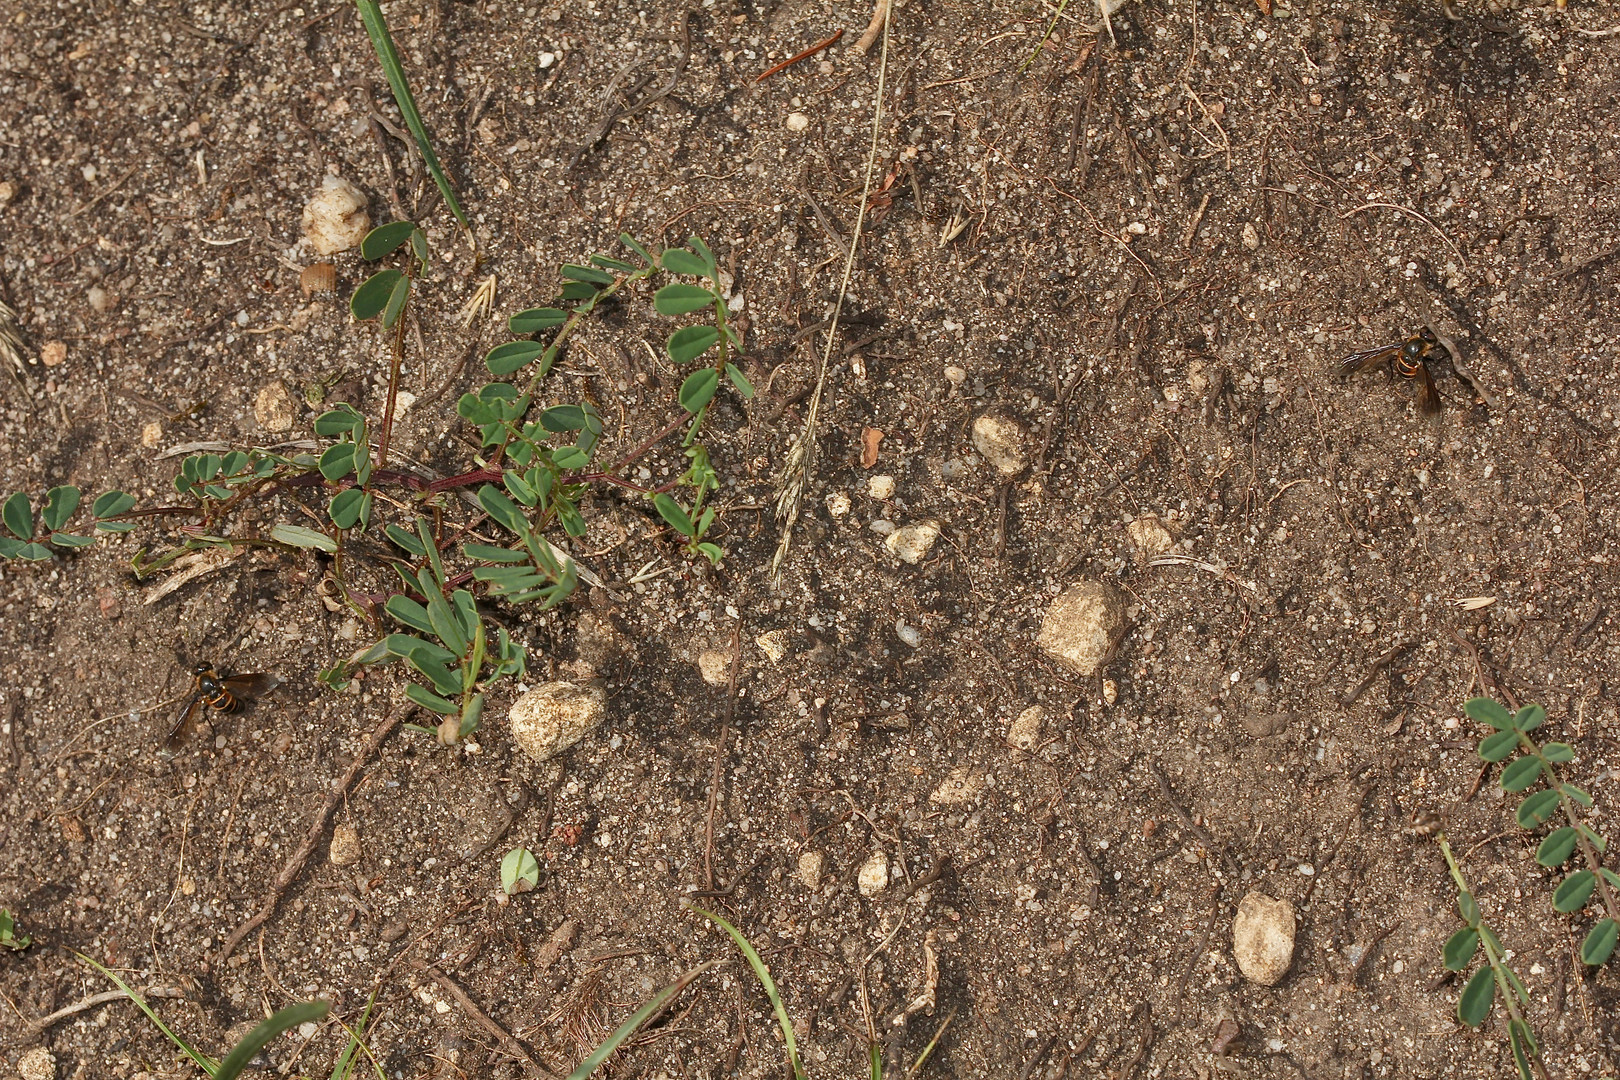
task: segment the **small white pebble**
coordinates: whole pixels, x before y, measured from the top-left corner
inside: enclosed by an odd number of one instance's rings
[[[807,129],[810,123],[810,119],[805,113],[795,112],[788,115],[785,122],[785,126],[791,131],[796,132],[801,132]]]

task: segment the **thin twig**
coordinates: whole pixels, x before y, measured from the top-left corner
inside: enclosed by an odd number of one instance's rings
[[[1363,681],[1343,696],[1339,702],[1342,707],[1349,708],[1372,684],[1379,673],[1404,651],[1412,647],[1411,643],[1402,643],[1392,648],[1374,661]]]
[[[377,751],[393,729],[418,708],[412,704],[395,709],[375,727],[341,779],[332,785],[305,838],[280,872],[262,901],[258,912],[236,928],[225,940],[212,962],[216,970],[228,958],[242,939],[269,919],[274,912],[284,891],[302,871],[305,864],[324,835],[327,823],[359,771]]]
[[[129,999],[123,990],[98,993],[28,1023],[29,1029],[36,1034],[60,1021],[101,1005]],[[163,998],[182,999],[187,996],[183,989],[159,987],[139,991],[144,998]]]
[[[864,56],[877,40],[879,34],[886,29],[891,0],[877,0],[876,6],[871,19],[867,28],[853,46],[853,50]]]
[[[1366,210],[1377,208],[1393,209],[1410,216],[1428,225],[1453,251],[1466,268],[1468,261],[1466,256],[1433,221],[1421,213],[1399,204],[1386,202],[1369,202],[1340,214],[1341,220]]]
[[[477,1022],[496,1039],[505,1053],[532,1066],[548,1077],[558,1077],[558,1073],[553,1069],[535,1060],[514,1037],[483,1011],[461,988],[454,980],[434,966],[423,961],[412,961],[412,968],[431,977],[453,997],[466,1015]]]
[[[1218,855],[1235,878],[1240,872],[1235,860],[1203,827],[1196,823],[1190,815],[1178,802],[1167,778],[1157,762],[1149,761],[1149,767],[1157,781],[1162,795],[1177,817],[1182,826],[1199,838],[1208,849]]]
[[[829,47],[839,41],[846,31],[841,27],[836,33],[793,56],[769,68],[754,79],[755,84]]]

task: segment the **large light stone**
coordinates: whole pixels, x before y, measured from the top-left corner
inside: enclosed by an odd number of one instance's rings
[[[1116,590],[1105,582],[1081,581],[1070,586],[1050,603],[1037,638],[1038,646],[1061,666],[1083,677],[1094,676],[1111,656],[1123,632],[1125,620],[1124,606]]]
[[[1248,980],[1265,985],[1276,985],[1285,975],[1291,963],[1295,937],[1295,908],[1289,901],[1275,899],[1253,890],[1241,899],[1233,924],[1233,952],[1238,967]]]
[[[545,762],[571,747],[604,718],[606,711],[606,694],[598,687],[559,681],[545,684],[530,690],[514,701],[509,713],[509,724],[513,739],[522,751],[538,762]]]

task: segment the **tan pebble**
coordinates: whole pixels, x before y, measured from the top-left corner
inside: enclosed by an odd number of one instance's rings
[[[1242,231],[1242,243],[1249,251],[1257,250],[1262,240],[1253,222],[1245,222]]]
[[[360,861],[362,853],[360,838],[357,830],[352,824],[340,823],[334,827],[332,839],[329,848],[329,861],[333,866],[342,867],[350,866]]]
[[[1133,548],[1139,558],[1144,560],[1167,552],[1175,545],[1175,537],[1156,515],[1144,515],[1134,519],[1125,527]]]
[[[881,501],[887,501],[895,495],[896,483],[893,476],[880,474],[868,478],[867,487],[868,494],[871,498]]]
[[[509,724],[513,738],[521,750],[537,762],[545,762],[571,747],[606,716],[606,695],[600,688],[559,681],[545,684],[525,692],[513,704],[509,712]]]
[[[306,267],[300,272],[299,285],[303,296],[307,298],[313,294],[332,293],[336,288],[336,269],[331,262],[317,262]]]
[[[1011,418],[994,414],[983,414],[973,422],[972,439],[975,447],[1004,479],[1011,479],[1023,471],[1027,465],[1024,447],[1026,434],[1022,425]]]
[[[1094,676],[1112,655],[1123,632],[1125,620],[1124,606],[1114,588],[1104,582],[1082,581],[1072,585],[1051,602],[1044,617],[1037,639],[1038,646],[1061,666],[1083,677]]]
[[[322,177],[321,186],[306,204],[303,213],[303,229],[314,250],[321,255],[331,255],[358,245],[370,229],[370,218],[366,211],[367,199],[360,189],[345,179],[328,174]]]
[[[791,635],[787,629],[777,629],[758,635],[755,640],[756,644],[772,663],[780,663],[788,654]]]
[[[54,1056],[46,1047],[36,1046],[24,1052],[18,1061],[17,1068],[20,1080],[56,1080],[57,1064]]]
[[[296,406],[292,394],[280,380],[275,380],[260,388],[255,397],[253,408],[255,418],[261,428],[267,432],[282,433],[292,429],[296,416]]]
[[[851,501],[848,495],[842,492],[832,492],[826,498],[826,504],[829,514],[835,518],[843,517],[848,514],[851,508]]]
[[[858,871],[857,880],[858,889],[863,896],[872,897],[880,893],[887,887],[889,879],[889,868],[886,854],[880,850],[872,853]]]
[[[141,435],[142,446],[149,449],[155,448],[162,444],[164,437],[164,431],[162,423],[154,420],[144,425]]]
[[[967,373],[965,369],[956,365],[946,365],[944,369],[944,374],[948,382],[955,388],[959,388],[964,384],[967,377]]]
[[[891,552],[907,563],[916,564],[926,557],[940,535],[940,525],[936,522],[931,520],[899,528],[885,538],[885,544]]]
[[[1233,953],[1238,966],[1248,980],[1265,985],[1276,985],[1285,975],[1291,963],[1294,946],[1296,918],[1294,906],[1286,900],[1274,899],[1257,891],[1250,891],[1239,903],[1233,926]]]
[[[819,887],[824,868],[824,856],[818,851],[809,850],[801,853],[797,862],[797,876],[807,889],[814,891]]]
[[[726,686],[730,682],[732,654],[731,650],[709,649],[700,653],[697,662],[700,675],[705,682],[712,686]]]
[[[806,114],[799,112],[789,113],[785,123],[789,131],[801,132],[807,129],[810,123],[810,118]]]
[[[1116,703],[1118,696],[1118,685],[1116,681],[1112,679],[1104,679],[1102,683],[1102,696],[1105,704],[1111,706]]]
[[[1019,750],[1027,752],[1031,751],[1038,745],[1046,714],[1044,707],[1040,705],[1034,705],[1024,710],[1009,726],[1006,737],[1008,743]]]
[[[8,180],[9,181],[0,181],[0,206],[5,206],[14,200],[18,192],[18,187],[16,183]]]
[[[40,362],[48,367],[58,366],[65,362],[67,355],[67,347],[65,343],[59,340],[53,340],[44,343],[40,349]]]
[[[103,314],[113,309],[118,303],[117,297],[110,293],[103,287],[96,285],[90,287],[87,291],[87,299],[92,309],[99,314]]]
[[[987,787],[987,776],[969,766],[956,766],[929,796],[930,802],[939,805],[956,805],[968,802],[977,797]]]

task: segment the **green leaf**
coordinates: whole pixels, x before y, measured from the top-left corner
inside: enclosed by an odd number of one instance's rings
[[[525,848],[514,848],[503,857],[500,870],[503,891],[508,895],[531,891],[538,885],[539,877],[538,863],[530,851]]]
[[[509,497],[492,485],[486,484],[479,491],[477,497],[480,506],[498,523],[519,536],[526,536],[530,531],[527,517]]]
[[[460,659],[466,655],[470,643],[449,601],[441,596],[434,597],[429,596],[427,606],[427,612],[432,631],[450,652]]]
[[[734,363],[728,361],[725,366],[725,370],[728,377],[739,392],[746,399],[752,399],[755,392],[751,383]]]
[[[393,285],[380,321],[381,325],[386,329],[394,326],[408,301],[411,289],[411,280],[407,277],[401,276]]]
[[[710,542],[704,542],[697,545],[697,550],[708,558],[713,566],[718,566],[724,558],[724,551],[717,545]]]
[[[349,488],[337,493],[329,502],[328,516],[339,529],[351,529],[359,522],[367,494],[359,488]]]
[[[686,411],[694,415],[700,412],[712,399],[718,387],[718,373],[711,368],[703,368],[691,374],[684,380],[679,392],[679,402]]]
[[[279,1011],[256,1026],[231,1052],[220,1064],[213,1076],[214,1080],[235,1080],[272,1039],[281,1034],[305,1024],[320,1020],[328,1014],[330,1007],[325,1001],[313,1001],[290,1006]]]
[[[1577,845],[1578,833],[1574,827],[1565,826],[1556,830],[1543,839],[1537,850],[1536,862],[1543,867],[1553,867],[1561,865],[1572,855]]]
[[[25,546],[23,541],[5,537],[0,537],[0,557],[5,559],[16,558]]]
[[[538,342],[528,341],[513,341],[495,347],[486,354],[484,362],[491,373],[500,376],[512,374],[542,355],[546,348]]]
[[[317,435],[328,437],[335,437],[347,434],[363,419],[356,411],[346,406],[320,414],[314,422],[314,430]]]
[[[25,541],[31,540],[34,535],[34,524],[33,511],[26,493],[19,492],[10,496],[0,507],[0,518],[8,530],[20,540]]]
[[[1590,808],[1593,804],[1593,800],[1590,794],[1572,784],[1562,783],[1556,788],[1568,798],[1586,808]]]
[[[419,262],[421,271],[426,272],[429,252],[425,235],[418,227],[411,232],[410,241],[413,254]]]
[[[666,316],[679,316],[707,308],[713,305],[716,300],[714,293],[703,287],[685,283],[673,283],[658,290],[654,296],[654,308],[660,314]]]
[[[279,524],[271,528],[270,535],[273,540],[292,547],[319,550],[329,553],[335,553],[338,549],[338,544],[333,538],[321,532],[303,526]]]
[[[1464,710],[1467,715],[1498,730],[1509,730],[1512,725],[1512,717],[1502,705],[1492,699],[1482,697],[1470,699],[1464,704]]]
[[[113,533],[126,533],[134,530],[135,526],[133,522],[98,522],[95,527],[99,531]]]
[[[564,470],[575,470],[583,468],[589,464],[590,456],[586,451],[576,446],[560,447],[552,453],[553,464],[558,468]]]
[[[569,281],[564,284],[559,293],[560,298],[565,301],[591,301],[593,306],[597,293],[597,287],[586,282]]]
[[[1516,1069],[1521,1080],[1536,1080],[1530,1064],[1530,1058],[1536,1054],[1534,1037],[1527,1023],[1517,1019],[1509,1019],[1510,1043]]]
[[[650,267],[656,265],[656,261],[642,244],[637,241],[629,232],[621,232],[618,237],[619,241],[643,259],[646,265]]]
[[[587,524],[575,505],[565,501],[560,501],[555,504],[555,510],[566,535],[573,538],[578,538],[584,536],[588,530]]]
[[[560,269],[560,276],[566,280],[590,283],[598,285],[611,285],[615,280],[614,275],[599,269],[575,264],[563,264]]]
[[[421,557],[426,554],[426,549],[414,534],[394,524],[389,524],[384,531],[387,538],[397,546],[414,556]]]
[[[1605,918],[1597,923],[1584,939],[1581,949],[1581,959],[1586,965],[1597,966],[1606,963],[1615,950],[1617,941],[1620,936],[1620,926],[1613,918]]]
[[[432,633],[433,629],[426,609],[420,604],[406,596],[396,594],[389,597],[385,605],[385,611],[397,621],[413,629],[426,633]]]
[[[534,334],[563,325],[567,320],[568,316],[566,312],[554,307],[529,308],[512,316],[507,320],[510,332],[517,335]]]
[[[405,244],[416,229],[415,223],[408,221],[395,221],[372,229],[364,238],[361,245],[361,257],[368,261],[374,261],[384,258]]]
[[[1572,761],[1575,755],[1573,747],[1565,743],[1555,741],[1546,743],[1542,747],[1542,754],[1550,763],[1561,764]]]
[[[47,502],[41,513],[41,517],[46,529],[52,532],[61,529],[77,509],[83,497],[80,489],[74,486],[58,486],[50,489],[47,496]]]
[[[98,497],[92,505],[92,515],[98,518],[104,518],[118,515],[128,511],[134,505],[136,500],[133,496],[118,490],[111,490]]]
[[[654,507],[667,524],[689,539],[695,535],[695,528],[688,514],[675,499],[666,493],[658,493],[653,498]]]
[[[436,663],[442,666],[455,662],[457,658],[436,644],[414,636],[405,634],[389,634],[380,643],[389,654],[407,660],[414,658],[427,662]]]
[[[1541,775],[1542,765],[1539,759],[1533,756],[1526,755],[1517,759],[1506,766],[1501,775],[1499,783],[1503,790],[1516,793],[1524,791],[1533,786]]]
[[[53,532],[49,538],[50,543],[57,546],[67,548],[80,548],[89,546],[95,543],[95,537]]]
[[[1599,870],[1600,875],[1612,886],[1616,888],[1620,888],[1620,875],[1606,867],[1601,867]]]
[[[1529,829],[1536,828],[1552,818],[1557,811],[1559,803],[1557,791],[1543,789],[1529,796],[1520,804],[1516,814],[1516,819],[1520,826]]]
[[[1463,971],[1472,959],[1477,950],[1479,942],[1479,933],[1470,927],[1464,927],[1455,932],[1446,942],[1443,949],[1444,965],[1448,971]]]
[[[1555,909],[1561,913],[1570,914],[1580,911],[1586,904],[1597,885],[1597,876],[1588,869],[1580,869],[1566,876],[1555,891],[1553,901]]]
[[[540,501],[540,496],[524,475],[512,470],[506,470],[503,475],[503,484],[515,499],[527,507],[533,507]]]
[[[478,566],[473,569],[473,579],[489,583],[491,595],[506,595],[550,584],[549,579],[526,566],[502,565],[504,566]]]
[[[413,702],[431,711],[448,716],[459,715],[460,707],[452,701],[433,693],[416,683],[408,683],[405,687],[405,694]]]
[[[1458,894],[1458,907],[1460,916],[1470,927],[1476,927],[1480,924],[1481,913],[1476,901],[1471,892],[1463,891]]]
[[[319,471],[326,480],[335,482],[354,472],[357,448],[357,443],[341,442],[329,446],[321,455],[319,461]]]
[[[684,364],[698,358],[719,340],[719,332],[714,326],[699,325],[679,329],[671,334],[666,343],[666,354],[677,364]],[[718,373],[709,370],[711,384],[718,385]],[[712,387],[708,395],[712,397],[713,391]],[[696,408],[687,411],[696,412]]]
[[[505,564],[528,563],[528,557],[525,552],[496,546],[477,543],[468,543],[463,545],[463,553],[466,558]]]
[[[1519,736],[1517,732],[1508,730],[1495,732],[1481,741],[1478,751],[1478,756],[1485,761],[1500,762],[1511,756],[1519,745]]]
[[[687,242],[691,249],[696,252],[703,262],[708,275],[712,277],[716,271],[716,261],[712,252],[700,237],[694,234],[689,236]]]
[[[671,248],[664,251],[660,261],[663,268],[672,273],[700,276],[708,275],[708,267],[700,258],[690,252],[680,248]]]
[[[405,277],[399,270],[390,268],[379,272],[369,278],[356,289],[350,300],[351,313],[354,319],[362,322],[374,319],[383,314],[390,304],[395,287]]]
[[[1522,708],[1516,713],[1511,722],[1513,727],[1519,731],[1528,732],[1540,727],[1545,722],[1546,716],[1545,709],[1539,705],[1529,705]]]
[[[552,432],[570,432],[580,430],[586,426],[587,420],[585,410],[577,405],[562,405],[545,409],[540,416],[540,423],[545,430]]]
[[[1459,998],[1458,1007],[1458,1015],[1460,1020],[1469,1026],[1477,1028],[1486,1019],[1494,1002],[1496,987],[1491,966],[1485,965],[1480,968],[1467,984]]]
[[[588,259],[589,263],[593,266],[625,273],[634,273],[637,268],[632,264],[622,260],[598,254],[593,254]]]
[[[14,557],[29,561],[47,561],[53,557],[52,551],[46,546],[39,543],[29,542],[21,545]]]

